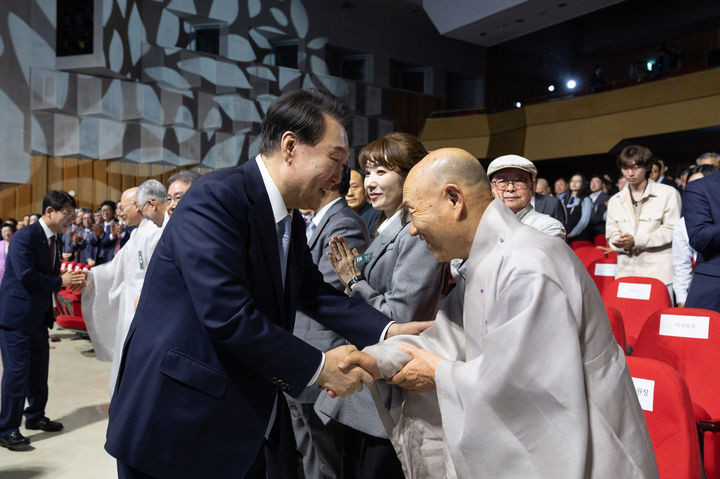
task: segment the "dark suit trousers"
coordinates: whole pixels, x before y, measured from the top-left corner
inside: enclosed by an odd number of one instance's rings
[[[34,420],[43,416],[48,397],[48,373],[49,355],[48,332],[44,327],[32,334],[15,329],[0,328],[0,353],[2,354],[3,368],[0,414],[0,436],[18,429],[21,423],[25,399],[28,399],[28,407],[24,412],[26,419]]]
[[[720,277],[702,274],[703,273],[693,272],[693,277],[685,304],[685,307],[706,309],[720,312]]]
[[[372,436],[345,426],[343,434],[342,469],[342,479],[405,479],[402,467],[390,440]]]

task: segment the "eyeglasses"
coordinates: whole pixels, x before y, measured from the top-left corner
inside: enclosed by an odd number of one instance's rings
[[[496,189],[501,191],[504,190],[512,183],[515,189],[520,190],[524,190],[528,188],[530,180],[526,178],[519,178],[509,179],[499,178],[491,180],[491,182],[495,187]]]
[[[66,217],[74,216],[75,214],[75,210],[73,209],[63,209],[59,210],[55,210],[61,213]]]

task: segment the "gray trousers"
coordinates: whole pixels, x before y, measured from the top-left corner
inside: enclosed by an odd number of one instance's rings
[[[325,426],[313,409],[314,403],[299,403],[286,396],[298,451],[302,454],[305,479],[333,479],[341,477],[341,444],[342,426],[332,420]]]

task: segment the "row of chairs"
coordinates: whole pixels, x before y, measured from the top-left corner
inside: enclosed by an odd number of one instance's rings
[[[639,277],[614,278],[617,259],[593,245],[585,244],[573,248],[585,265],[601,293],[615,338],[628,354],[626,358],[647,423],[657,460],[661,478],[720,478],[720,382],[712,372],[714,364],[720,362],[720,312],[687,308],[673,308],[666,285],[656,279]]]

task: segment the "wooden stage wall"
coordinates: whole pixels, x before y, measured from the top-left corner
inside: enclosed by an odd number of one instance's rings
[[[156,164],[141,164],[119,160],[109,161],[39,156],[32,156],[31,161],[31,179],[29,184],[20,184],[0,183],[0,218],[13,217],[20,220],[24,215],[41,212],[42,199],[48,191],[56,189],[73,192],[79,207],[97,208],[102,201],[109,199],[117,202],[123,190],[138,185],[150,178],[156,179],[165,184],[168,178],[177,171],[190,168]],[[194,168],[201,173],[211,171],[206,168]]]

